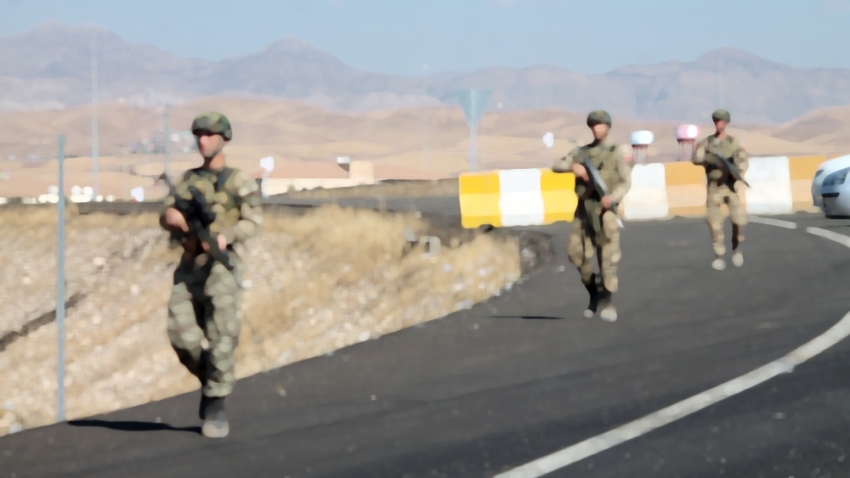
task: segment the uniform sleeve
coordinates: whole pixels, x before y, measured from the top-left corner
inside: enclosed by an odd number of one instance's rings
[[[618,147],[615,152],[618,167],[617,170],[621,180],[619,185],[609,194],[614,198],[614,202],[621,202],[630,189],[631,185],[631,166]]]
[[[736,138],[733,143],[734,149],[734,162],[738,167],[742,175],[747,171],[749,164],[749,157],[747,153],[743,148],[740,143]]]
[[[706,151],[707,141],[704,139],[698,142],[695,146],[692,156],[691,160],[693,164],[698,165],[703,165],[705,162]]]
[[[254,237],[259,234],[263,219],[262,208],[262,196],[256,181],[252,178],[242,171],[237,171],[233,176],[234,185],[240,206],[240,218],[238,222],[232,226],[225,229],[222,233],[225,237],[229,245],[235,242],[244,242],[248,239]]]
[[[578,148],[575,148],[567,155],[557,160],[556,161],[552,168],[552,171],[558,173],[566,173],[572,171],[572,166],[575,160],[577,154]]]
[[[171,232],[165,220],[165,213],[167,209],[174,206],[175,202],[175,198],[169,192],[163,200],[162,205],[159,221],[161,227],[167,231]],[[181,179],[181,183],[186,180],[185,174]]]

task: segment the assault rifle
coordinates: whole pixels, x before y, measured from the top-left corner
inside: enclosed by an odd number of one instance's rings
[[[188,190],[192,196],[191,200],[184,199],[177,194],[174,186],[164,171],[158,179],[164,182],[175,201],[174,206],[184,217],[188,226],[188,234],[197,237],[202,243],[207,244],[209,248],[208,252],[213,259],[221,262],[227,270],[233,271],[234,267],[226,253],[219,248],[217,238],[210,233],[209,226],[216,220],[216,214],[199,190],[193,185],[188,186]]]
[[[711,153],[720,159],[720,165],[723,170],[730,175],[737,181],[743,182],[747,187],[751,187],[748,183],[743,177],[738,167],[731,159],[724,156],[716,153]],[[734,190],[734,183],[731,188]]]
[[[600,193],[600,199],[605,196],[610,195],[606,184],[602,178],[600,172],[592,164],[590,160],[585,160],[578,162],[583,165],[587,171],[594,188]],[[618,208],[618,202],[612,202],[610,210],[614,213],[618,224],[620,228],[624,227],[619,215]]]

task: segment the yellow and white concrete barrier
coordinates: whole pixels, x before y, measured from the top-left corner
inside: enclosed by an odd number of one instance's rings
[[[463,227],[472,228],[487,224],[497,227],[544,225],[560,221],[572,221],[578,201],[574,192],[575,178],[572,173],[557,174],[546,168],[505,170],[461,174],[459,178],[460,203]],[[621,206],[621,212],[626,220],[664,219],[679,216],[705,216],[706,182],[704,168],[687,162],[636,164],[632,170],[632,186]],[[748,213],[764,215],[784,214],[811,208],[812,202],[810,190],[812,179],[819,165],[828,159],[822,156],[800,157],[751,157],[745,178],[750,184],[742,198]]]
[[[578,200],[574,192],[575,178],[572,173],[555,173],[547,169],[515,169],[474,173],[462,173],[459,178],[459,197],[463,227],[474,228],[483,225],[490,225],[497,227],[544,225],[560,221],[572,221]]]

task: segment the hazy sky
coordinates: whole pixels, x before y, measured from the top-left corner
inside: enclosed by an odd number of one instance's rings
[[[771,60],[796,66],[850,67],[850,0],[346,0],[0,0],[0,36],[25,31],[43,21],[56,20],[73,25],[95,25],[109,28],[133,43],[150,43],[175,54],[215,60],[260,50],[290,34],[308,41],[353,66],[367,70],[406,75],[421,75],[423,63],[429,65],[430,72],[467,70],[491,66],[525,66],[549,62],[581,73],[599,73],[627,64],[660,62],[670,60],[692,61],[705,52],[722,46],[743,48]]]

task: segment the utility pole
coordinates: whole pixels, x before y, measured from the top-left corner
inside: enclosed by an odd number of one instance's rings
[[[123,176],[125,179],[128,175],[128,146],[122,144],[122,151],[123,161],[122,168]],[[122,200],[127,202],[127,193],[126,188],[122,188]]]
[[[165,104],[164,110],[163,127],[163,143],[165,158],[165,162],[164,171],[167,175],[169,172],[171,160],[171,150],[170,146],[171,141],[170,137],[169,116],[169,105]]]
[[[64,394],[64,380],[65,372],[64,368],[65,336],[64,330],[65,308],[65,272],[64,268],[65,244],[65,203],[64,180],[64,150],[65,136],[61,135],[58,139],[58,212],[57,235],[57,280],[56,287],[57,295],[56,300],[57,348],[57,421],[62,423],[65,419]]]
[[[98,127],[97,98],[98,87],[97,80],[97,62],[95,50],[96,46],[96,39],[95,30],[91,29],[91,70],[92,92],[92,183],[92,187],[94,199],[99,195],[99,181],[98,170],[99,150]]]
[[[423,101],[427,101],[423,108],[423,140],[425,171],[430,170],[429,165],[428,142],[428,112],[427,97],[428,93],[427,86],[427,79],[428,65],[427,63],[422,66],[424,71],[423,80],[423,92],[424,96]]]

